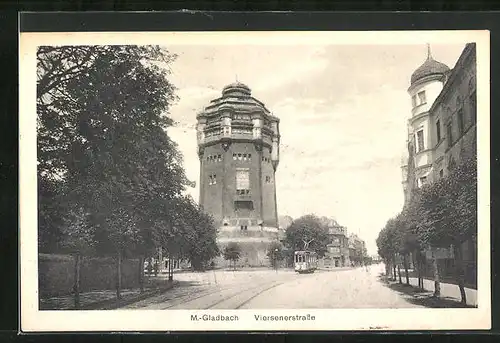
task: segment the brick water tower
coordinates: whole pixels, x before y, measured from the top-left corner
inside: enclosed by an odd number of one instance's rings
[[[243,254],[238,263],[244,266],[260,266],[269,264],[266,254],[270,243],[279,239],[275,176],[279,160],[279,119],[271,114],[264,104],[252,96],[249,87],[241,83],[237,82],[223,88],[221,97],[214,99],[197,117],[198,154],[200,161],[200,205],[214,217],[216,224],[219,228],[218,243],[221,250],[230,242],[236,242],[241,246]],[[220,258],[215,261],[219,265],[224,265],[228,262]]]

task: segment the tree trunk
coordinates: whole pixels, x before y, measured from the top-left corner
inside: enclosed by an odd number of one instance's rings
[[[78,252],[75,256],[75,270],[74,281],[75,279],[74,288],[74,303],[75,309],[79,309],[80,307],[80,272],[81,256]]]
[[[398,270],[399,283],[402,284],[402,280],[401,271],[400,264],[399,262],[397,266]]]
[[[404,270],[405,272],[406,284],[408,285],[410,284],[409,280],[408,265],[408,258],[407,254],[404,254],[403,257]]]
[[[121,267],[122,261],[121,252],[118,252],[117,255],[117,275],[116,292],[116,296],[118,300],[121,299],[121,294],[122,272],[121,273],[122,265]]]
[[[388,261],[385,261],[386,278],[388,280],[390,276],[390,266]]]
[[[396,281],[397,277],[396,268],[395,257],[393,256],[392,264],[393,272],[393,281]]]
[[[172,281],[173,279],[173,259],[169,257],[169,281]]]
[[[145,259],[142,255],[139,259],[139,281],[140,291],[141,293],[144,292],[144,263]]]
[[[434,289],[435,289],[434,294],[435,298],[440,296],[440,280],[437,256],[436,255],[436,248],[431,248],[432,258],[433,267],[434,281]]]
[[[417,266],[418,288],[422,289],[424,288],[423,281],[423,265],[424,267],[423,257],[420,251],[419,250],[416,254]]]
[[[461,296],[461,303],[465,305],[467,302],[466,298],[465,285],[465,275],[464,271],[463,262],[462,250],[460,245],[453,245],[456,268],[456,276]]]

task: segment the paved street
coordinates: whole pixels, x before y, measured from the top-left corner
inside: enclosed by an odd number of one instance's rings
[[[202,273],[181,273],[175,275],[175,279],[179,281],[179,286],[165,293],[128,306],[123,309],[146,309],[150,310],[173,309],[240,309],[269,308],[396,308],[420,307],[405,300],[403,296],[387,287],[377,279],[383,271],[383,264],[368,267],[368,271],[362,268],[326,271],[319,270],[312,274],[297,274],[290,270],[280,270],[276,272],[272,270],[238,271],[214,271]]]

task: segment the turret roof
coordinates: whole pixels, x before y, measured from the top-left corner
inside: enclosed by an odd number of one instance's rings
[[[432,75],[445,75],[451,69],[446,65],[434,59],[431,54],[430,48],[428,45],[428,55],[426,61],[419,67],[415,70],[411,76],[411,83],[412,85],[422,78]]]

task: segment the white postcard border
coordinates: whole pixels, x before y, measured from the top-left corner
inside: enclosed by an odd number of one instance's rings
[[[400,31],[310,32],[202,32],[64,33],[20,33],[19,147],[20,209],[20,253],[21,329],[26,332],[41,331],[209,331],[214,330],[235,331],[312,330],[444,330],[487,329],[491,328],[490,227],[490,136],[489,80],[490,70],[489,31]],[[36,47],[42,45],[147,44],[174,45],[214,44],[297,44],[339,44],[393,44],[458,43],[475,42],[477,51],[477,96],[478,116],[477,121],[478,143],[478,309],[319,309],[273,310],[178,310],[156,311],[134,310],[112,311],[38,311],[37,234],[36,118]],[[190,320],[193,314],[200,316],[204,314],[238,316],[240,320],[230,321]],[[255,315],[270,316],[315,316],[314,320],[282,320],[256,321]]]

